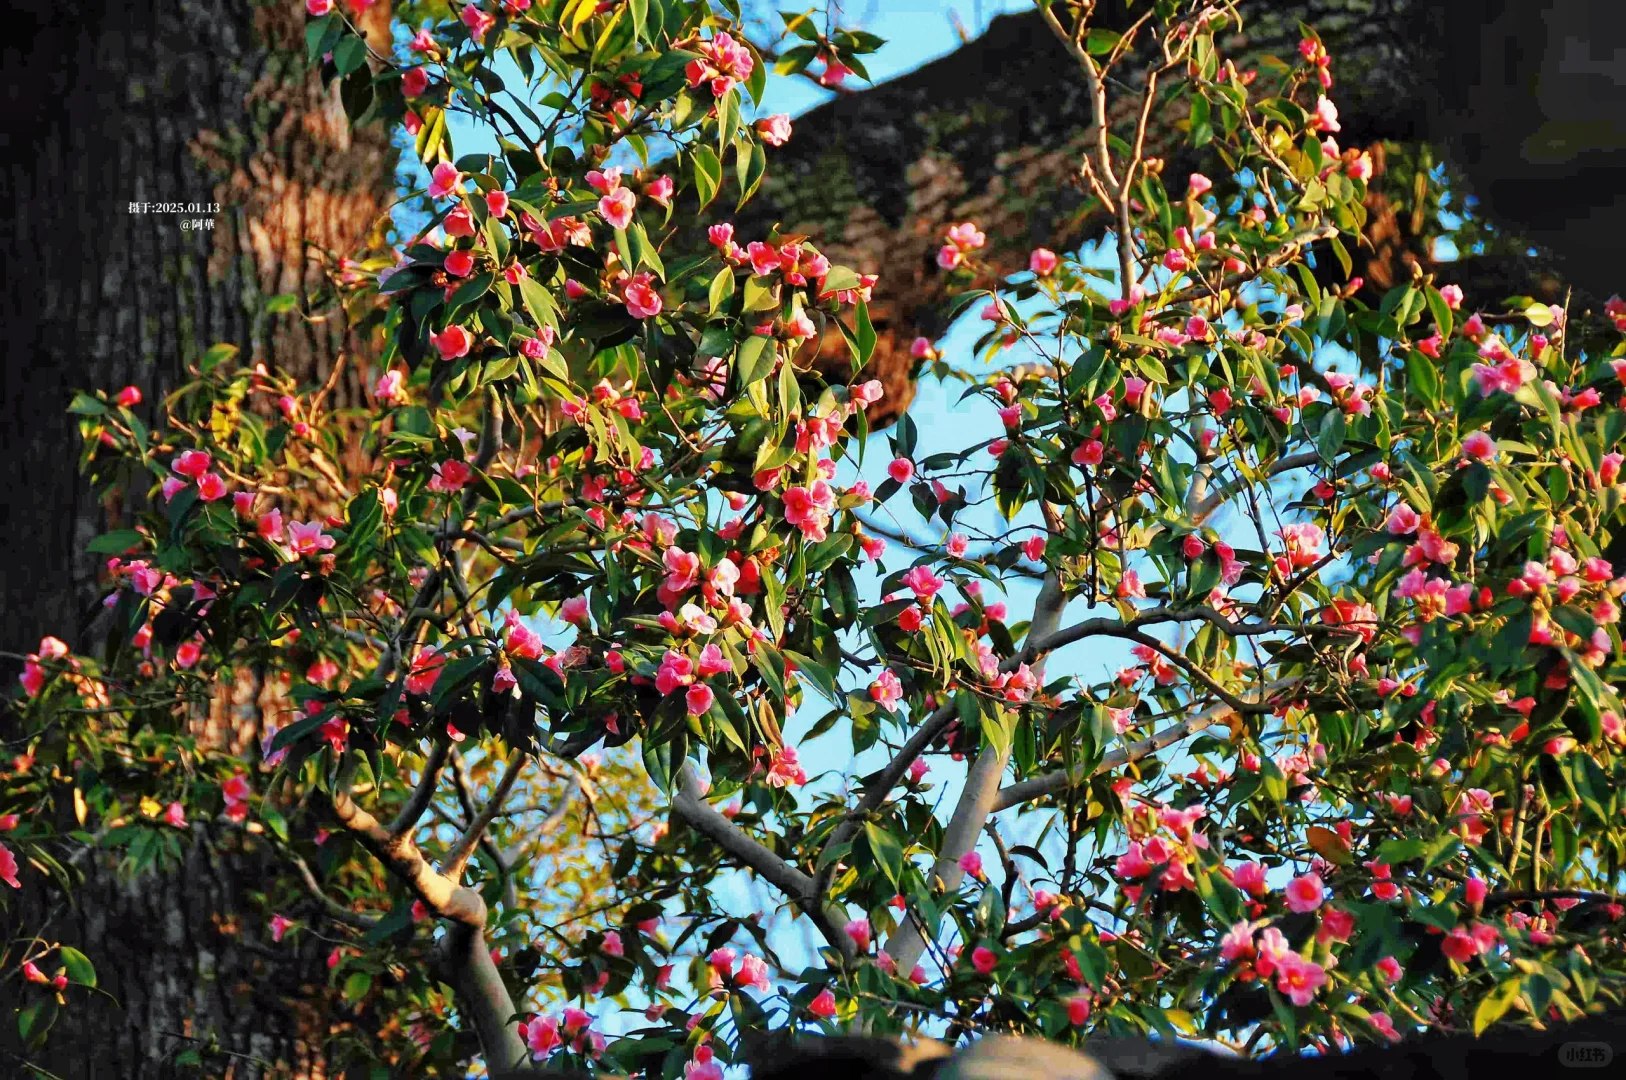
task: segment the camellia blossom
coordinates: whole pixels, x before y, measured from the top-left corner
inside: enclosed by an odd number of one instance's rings
[[[296,556],[315,555],[322,551],[333,549],[336,543],[335,538],[324,533],[323,523],[316,521],[306,523],[293,521],[287,525],[289,551]]]
[[[903,694],[902,684],[897,675],[890,670],[883,670],[869,687],[872,699],[879,705],[890,713],[895,713],[898,703],[902,700]]]
[[[792,132],[791,118],[786,114],[777,114],[758,120],[753,125],[766,144],[776,147],[782,146],[790,139]]]
[[[472,335],[461,326],[454,324],[435,334],[430,334],[430,342],[440,354],[442,360],[452,360],[468,355],[474,341]]]
[[[1294,878],[1287,886],[1285,892],[1289,909],[1296,913],[1306,913],[1314,911],[1322,905],[1325,891],[1325,885],[1316,873],[1307,873]]]

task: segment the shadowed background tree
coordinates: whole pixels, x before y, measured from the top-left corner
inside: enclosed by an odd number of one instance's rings
[[[0,647],[16,654],[51,632],[82,646],[94,615],[99,555],[86,554],[86,543],[118,521],[120,506],[100,504],[79,472],[78,432],[66,406],[75,388],[136,386],[151,420],[161,399],[216,341],[235,343],[252,359],[308,382],[328,379],[343,351],[359,348],[342,321],[273,313],[272,297],[315,291],[323,280],[322,253],[356,253],[374,236],[393,193],[395,153],[381,124],[352,128],[337,95],[305,62],[304,5],[297,0],[25,3],[12,6],[0,57],[7,162],[0,168],[0,244],[16,259],[0,284],[5,356],[0,368],[0,454],[9,464],[0,483]],[[87,941],[101,954],[100,983],[114,998],[62,1015],[63,1034],[40,1063],[64,1076],[151,1077],[173,1075],[163,1062],[218,1035],[227,1049],[250,1058],[208,1058],[209,1066],[255,1076],[250,1057],[283,1064],[291,1076],[324,1075],[323,1041],[334,1027],[351,1023],[326,987],[325,950],[316,940],[272,950],[250,896],[270,873],[265,856],[227,859],[213,849],[207,825],[196,825],[179,875],[120,885],[108,860],[88,856],[74,909],[56,911],[52,931]],[[198,722],[200,739],[241,753],[255,743],[274,694],[245,672]],[[390,4],[363,5],[359,17],[377,47],[389,48]],[[362,381],[352,366],[333,388],[335,404],[360,404]],[[3,666],[10,685],[19,665],[9,656]],[[17,1035],[8,1019],[0,1048]]]

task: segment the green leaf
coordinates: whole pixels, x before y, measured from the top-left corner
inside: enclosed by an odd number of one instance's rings
[[[200,362],[200,370],[204,373],[208,373],[221,364],[235,357],[240,350],[237,345],[226,343],[217,343],[209,348],[205,353]]]
[[[698,199],[702,209],[709,205],[715,198],[721,186],[722,167],[717,155],[709,145],[702,144],[694,149],[691,154]]]
[[[713,279],[709,288],[709,312],[713,315],[718,314],[726,303],[734,294],[736,290],[734,272],[731,267],[724,266]]]
[[[740,390],[766,378],[771,372],[777,357],[776,343],[771,336],[752,334],[739,346],[736,360]]]
[[[59,950],[60,958],[66,970],[67,977],[71,982],[92,987],[97,985],[96,971],[91,961],[80,951],[70,946],[61,946]]]
[[[1474,1035],[1478,1035],[1505,1015],[1518,999],[1521,992],[1521,978],[1516,975],[1500,984],[1480,1001],[1474,1012],[1473,1023]]]
[[[1405,364],[1410,386],[1430,408],[1439,408],[1442,402],[1442,389],[1440,375],[1432,360],[1420,351],[1414,348],[1408,351]]]
[[[870,318],[866,302],[859,300],[856,306],[855,331],[856,350],[855,361],[855,372],[866,364],[873,354],[877,341],[877,335]]]
[[[864,831],[872,853],[891,884],[896,888],[900,886],[903,871],[904,861],[902,846],[894,836],[872,822],[865,822]]]
[[[346,979],[344,987],[344,994],[347,1000],[354,1002],[359,1001],[367,995],[371,988],[373,979],[371,974],[364,972],[354,972]]]
[[[332,49],[333,61],[341,77],[347,75],[363,66],[366,60],[367,50],[364,40],[354,35],[347,35]]]
[[[766,163],[765,152],[762,144],[742,136],[737,146],[736,155],[736,176],[740,194],[736,209],[742,208],[756,192],[766,172]],[[759,65],[758,70],[765,70]]]
[[[1429,287],[1426,291],[1426,298],[1428,307],[1436,325],[1437,332],[1443,337],[1447,337],[1451,335],[1454,323],[1452,312],[1439,291],[1435,288]]]
[[[73,398],[68,410],[70,414],[85,416],[104,415],[108,410],[107,405],[88,394],[79,391]]]
[[[1316,437],[1317,448],[1323,460],[1330,465],[1335,463],[1337,455],[1343,444],[1346,433],[1346,421],[1341,409],[1333,408],[1326,415],[1321,423],[1319,432]]]
[[[99,554],[122,555],[133,547],[140,546],[144,541],[142,534],[134,529],[126,529],[112,532],[97,537],[86,546],[89,553]]]
[[[743,288],[744,301],[743,308],[746,313],[772,309],[779,305],[779,296],[777,287],[770,278],[751,276],[745,280]]]

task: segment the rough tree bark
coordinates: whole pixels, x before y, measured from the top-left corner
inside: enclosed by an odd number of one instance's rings
[[[735,221],[741,235],[755,237],[777,222],[785,232],[809,235],[834,260],[883,277],[870,311],[880,339],[868,374],[884,382],[889,395],[871,415],[872,424],[894,420],[914,395],[908,346],[915,335],[941,333],[944,279],[932,258],[949,223],[974,219],[990,238],[985,260],[1000,276],[1022,269],[1033,246],[1075,244],[1107,230],[1104,217],[1081,218],[1082,191],[1073,179],[1091,114],[1076,67],[1034,12],[995,18],[985,34],[945,57],[874,88],[840,96],[798,118],[792,142],[773,153],[762,193]],[[1626,24],[1605,19],[1603,0],[1241,0],[1245,31],[1222,44],[1243,71],[1261,57],[1295,57],[1301,22],[1315,26],[1333,57],[1342,146],[1380,148],[1383,141],[1437,143],[1458,168],[1490,217],[1565,257],[1565,276],[1603,297],[1612,289],[1608,247],[1620,230],[1599,227],[1625,214],[1626,70],[1617,72],[1611,48],[1626,45]],[[1564,290],[1553,257],[1528,258],[1523,251],[1438,264],[1412,224],[1373,183],[1368,208],[1378,232],[1374,247],[1355,254],[1373,303],[1385,286],[1409,278],[1411,260],[1493,302],[1517,291],[1559,302]],[[1147,145],[1177,187],[1191,170],[1214,164],[1188,145],[1175,114],[1155,114]],[[1108,90],[1114,128],[1126,128],[1139,97],[1131,68]],[[833,327],[822,343],[820,366],[844,375],[847,347]],[[1091,25],[1118,30],[1128,25],[1124,4],[1101,2]]]
[[[0,171],[0,245],[14,260],[1,279],[0,461],[0,650],[30,651],[45,632],[83,648],[95,609],[98,559],[83,552],[117,508],[100,505],[77,475],[78,433],[64,410],[75,387],[140,387],[147,417],[190,364],[215,342],[236,343],[245,357],[312,382],[327,377],[346,343],[342,326],[266,312],[269,297],[312,289],[322,277],[309,249],[353,254],[377,227],[392,195],[395,155],[382,129],[351,130],[336,96],[304,62],[304,5],[297,0],[24,2],[12,7],[0,57],[10,153]],[[203,1054],[204,1076],[330,1076],[326,1043],[354,1022],[328,987],[320,943],[271,945],[255,894],[272,870],[265,852],[245,852],[222,831],[195,824],[181,874],[122,884],[108,861],[93,854],[80,865],[87,879],[70,906],[31,891],[4,928],[8,935],[51,915],[46,933],[94,956],[102,985],[123,1008],[100,996],[63,1013],[38,1064],[63,1077],[172,1077],[177,1052],[218,1044],[228,1055]],[[196,733],[213,747],[249,755],[277,695],[247,673],[223,691]],[[374,3],[362,19],[376,45],[388,47],[389,4]],[[352,367],[335,391],[340,401],[360,401],[361,382]],[[0,1048],[14,1050],[15,1027],[6,1008]],[[220,204],[220,211],[175,212],[165,204]],[[16,663],[0,664],[9,683]],[[213,228],[182,227],[208,218]]]

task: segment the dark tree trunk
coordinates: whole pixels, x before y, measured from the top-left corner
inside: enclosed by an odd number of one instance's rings
[[[374,227],[391,194],[394,155],[379,129],[353,135],[336,98],[304,64],[303,5],[295,0],[63,3],[27,0],[13,9],[2,51],[7,160],[0,168],[0,247],[12,260],[0,282],[4,358],[0,373],[0,599],[0,648],[22,652],[50,632],[77,646],[95,610],[97,560],[83,549],[104,527],[105,514],[77,473],[78,433],[66,410],[73,389],[139,387],[148,417],[185,368],[216,342],[236,343],[247,356],[313,381],[327,376],[343,343],[340,325],[266,314],[266,299],[317,285],[322,273],[305,246],[349,255]],[[369,8],[368,24],[387,42],[388,4]],[[171,213],[165,203],[222,205],[219,213]]]
[[[382,129],[351,130],[336,95],[304,61],[304,5],[300,0],[24,2],[12,7],[0,49],[0,102],[6,114],[0,181],[0,247],[12,260],[0,280],[0,461],[0,650],[31,651],[46,632],[89,650],[100,560],[84,550],[114,514],[78,476],[79,434],[66,409],[73,389],[137,386],[145,417],[212,343],[235,343],[244,357],[313,382],[328,377],[343,350],[356,348],[340,324],[266,312],[269,297],[312,290],[324,274],[311,249],[353,255],[378,228],[392,193],[395,155]],[[0,925],[7,937],[38,930],[91,955],[108,997],[77,995],[33,1060],[66,1080],[187,1075],[302,1078],[335,1076],[330,1043],[348,1027],[346,1008],[329,989],[319,942],[271,944],[261,890],[276,869],[255,838],[198,823],[187,836],[183,871],[126,883],[99,853],[83,858],[84,883],[67,903],[28,873],[30,889]],[[275,696],[250,679],[226,688],[196,732],[209,746],[249,757]],[[376,46],[389,47],[389,4],[369,7],[363,22]],[[15,1019],[0,1001],[0,1051],[17,1052]],[[339,401],[359,402],[362,381],[352,365],[336,390]],[[188,1049],[202,1056],[196,1069],[175,1065]],[[176,213],[165,203],[221,205]],[[0,1052],[0,1074],[9,1075],[17,1061]],[[8,683],[17,668],[0,662]]]

